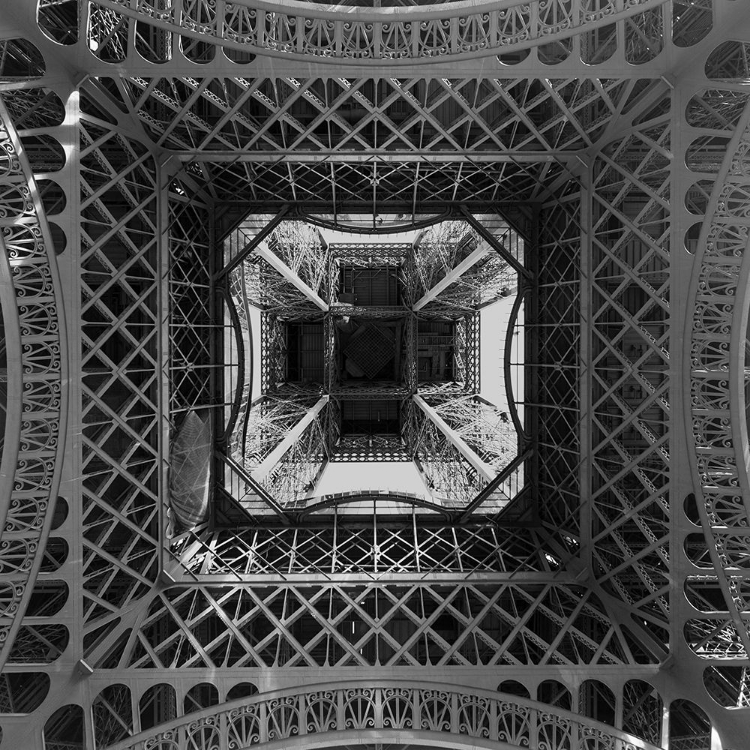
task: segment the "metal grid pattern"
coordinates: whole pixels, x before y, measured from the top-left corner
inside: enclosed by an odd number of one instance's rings
[[[322,238],[318,230],[301,221],[283,221],[274,231],[270,238],[269,248],[281,259],[294,275],[300,279],[316,294],[326,300],[330,299],[328,264]]]
[[[670,364],[670,219],[668,208],[671,196],[670,162],[671,156],[670,96],[664,92],[656,102],[647,100],[631,112],[635,124],[629,136],[609,142],[593,164],[592,209],[591,303],[594,308],[589,330],[593,378],[590,384],[593,414],[590,426],[591,475],[592,489],[591,546],[597,579],[653,625],[652,632],[667,648],[668,640],[664,626],[669,620],[669,546],[670,490],[669,478]]]
[[[288,398],[280,399],[264,395],[259,402],[254,405],[250,412],[250,421],[247,432],[247,437],[244,443],[244,461],[250,467],[260,463],[283,438],[296,422],[303,416],[313,403],[309,400],[292,400]]]
[[[297,529],[274,527],[240,530],[223,529],[206,536],[192,531],[176,541],[175,558],[180,563],[169,570],[175,579],[215,581],[221,575],[240,581],[249,581],[251,576],[297,575],[308,576],[345,575],[353,572],[399,574],[455,574],[462,577],[473,571],[520,575],[542,573],[542,577],[559,576],[559,560],[542,551],[543,538],[533,528],[516,528],[511,535],[505,534],[493,524],[471,522],[461,526],[452,526],[440,521],[432,525],[413,514],[410,524],[391,526],[366,519],[358,526],[335,519],[333,524],[321,528],[305,527]]]
[[[412,666],[472,666],[504,664],[621,664],[634,659],[617,626],[609,621],[597,596],[580,587],[549,584],[437,583],[423,584],[372,583],[366,586],[345,584],[242,586],[171,588],[155,596],[121,649],[103,654],[101,666],[137,669],[207,667],[317,667]],[[546,623],[554,622],[559,631],[551,631]],[[325,613],[317,618],[311,611]]]
[[[159,375],[162,365],[159,343],[160,289],[157,167],[151,154],[139,141],[125,137],[112,127],[105,127],[96,116],[82,111],[79,125],[81,214],[81,343],[83,444],[81,453],[83,562],[81,571],[84,596],[84,622],[94,631],[118,621],[120,609],[131,605],[147,592],[158,575],[158,564],[164,440],[161,420],[165,404],[160,395]]]
[[[198,196],[190,195],[194,186],[179,174],[171,180],[168,205],[169,257],[168,275],[169,281],[168,327],[169,347],[168,372],[169,376],[170,416],[173,424],[180,421],[187,410],[208,408],[217,406],[218,385],[216,381],[215,353],[219,324],[212,278],[214,274],[211,230],[212,224],[209,207]]]
[[[159,146],[195,155],[190,172],[202,176],[208,192],[219,201],[237,202],[236,184],[247,184],[248,197],[265,215],[271,206],[300,203],[328,214],[331,206],[360,205],[364,196],[371,196],[374,204],[399,206],[401,212],[414,213],[416,200],[445,205],[454,201],[491,211],[499,201],[537,200],[554,180],[568,174],[576,150],[591,147],[619,115],[636,81],[592,78],[582,71],[581,78],[567,77],[543,83],[525,78],[392,78],[228,79],[157,78],[101,79],[101,92],[125,108]],[[296,113],[313,112],[311,123]],[[386,137],[373,141],[370,133],[383,132]],[[374,162],[363,157],[386,152]],[[336,124],[334,129],[321,127],[323,121]]]
[[[126,61],[136,54],[155,64],[177,57],[180,46],[188,59],[196,57],[194,40],[223,45],[231,56],[244,60],[255,54],[303,59],[308,57],[344,60],[353,64],[383,60],[404,65],[416,60],[476,58],[540,44],[540,58],[555,61],[568,56],[572,48],[571,37],[582,32],[593,34],[601,27],[617,24],[625,40],[625,54],[629,63],[642,63],[661,51],[660,41],[671,25],[678,43],[689,45],[702,38],[711,27],[711,7],[702,5],[674,21],[665,15],[666,2],[649,0],[629,5],[610,0],[593,9],[583,4],[550,3],[512,4],[508,9],[487,8],[473,9],[442,7],[439,12],[410,7],[394,21],[378,7],[352,21],[349,12],[340,13],[310,5],[290,14],[281,6],[258,9],[243,2],[233,3],[221,14],[206,0],[190,0],[175,8],[163,8],[149,0],[133,0],[127,4],[111,0],[99,0],[90,4],[88,30],[79,32],[99,59],[110,63]],[[72,10],[61,18],[48,10],[44,20],[58,36],[62,31],[74,38],[79,37],[77,14]]]
[[[373,379],[378,372],[393,359],[395,342],[383,334],[379,329],[372,325],[367,325],[357,338],[351,340],[344,352],[350,358],[360,367],[369,379]]]
[[[482,459],[499,471],[509,464],[518,455],[518,435],[507,415],[503,415],[496,407],[476,396],[467,396],[460,398],[437,401],[433,404],[437,413],[446,420]]]
[[[404,415],[404,437],[406,446],[424,477],[425,482],[435,502],[447,508],[466,508],[488,484],[484,476],[479,475],[467,458],[446,437],[443,431],[417,407],[410,404]]]
[[[265,259],[256,255],[243,263],[242,267],[245,277],[245,286],[247,298],[252,305],[261,309],[265,312],[278,315],[283,312],[284,318],[295,317],[306,317],[319,311],[306,296],[302,295],[296,287]]]
[[[539,507],[541,523],[556,538],[562,550],[575,556],[579,548],[581,492],[579,475],[580,451],[579,427],[581,403],[580,385],[581,293],[580,243],[581,239],[580,188],[575,182],[565,185],[558,200],[542,206],[539,216],[540,228],[536,258],[536,284],[531,304],[527,306],[527,326],[531,348],[527,360],[533,364],[539,375],[532,384],[528,399],[534,405],[533,420],[530,429],[535,438],[536,460],[532,463],[537,493],[546,500]]]
[[[384,84],[397,94],[390,114],[366,94],[366,80],[352,67],[345,81],[368,101],[333,132],[341,141],[291,163],[293,136],[318,139],[313,122],[344,110],[346,84],[330,99],[287,83],[286,98],[273,99],[250,137],[264,138],[279,160],[257,151],[197,154],[211,131],[174,149],[185,166],[172,198],[165,200],[167,138],[202,132],[201,94],[190,79],[168,121],[134,105],[146,90],[133,78],[72,82],[67,70],[114,73],[109,61],[123,59],[147,80],[187,78],[184,59],[216,61],[205,80],[231,79],[203,31],[168,26],[177,16],[132,21],[149,3],[86,3],[40,2],[39,28],[61,44],[43,44],[49,76],[33,48],[3,43],[3,97],[38,183],[43,211],[66,199],[69,249],[57,258],[67,284],[55,294],[76,341],[70,413],[84,432],[64,461],[70,517],[57,534],[73,551],[68,558],[58,541],[45,547],[42,598],[33,602],[11,648],[27,672],[49,676],[50,692],[30,716],[0,715],[5,744],[22,747],[108,745],[144,730],[207,747],[230,725],[223,701],[250,679],[264,692],[243,715],[268,716],[280,685],[294,690],[298,717],[313,703],[298,686],[301,668],[224,666],[232,654],[262,664],[304,664],[329,673],[336,701],[354,689],[360,718],[382,714],[386,688],[371,680],[372,702],[320,657],[323,642],[361,668],[402,651],[408,669],[437,682],[455,682],[454,658],[482,683],[524,718],[512,738],[537,741],[543,712],[556,731],[549,744],[644,745],[611,729],[611,725],[672,748],[707,748],[718,742],[738,748],[746,735],[747,636],[744,549],[746,538],[745,403],[747,139],[747,46],[744,30],[730,2],[670,3],[656,10],[634,5],[632,21],[602,16],[600,24],[515,54],[516,78],[487,78],[482,86],[521,87],[548,62],[541,85],[567,121],[584,129],[568,157],[554,153],[569,126],[533,119],[537,94],[514,99],[513,139],[526,127],[543,149],[517,147],[504,156],[466,132],[423,100],[399,92],[429,78],[462,113],[482,108],[467,74],[441,82],[439,72]],[[169,210],[183,230],[221,208],[239,185],[274,209],[286,201],[339,210],[347,201],[370,209],[382,199],[407,212],[466,198],[473,207],[514,195],[535,205],[518,214],[536,234],[527,264],[537,276],[527,315],[536,343],[527,360],[544,375],[533,384],[530,432],[537,441],[536,490],[543,499],[534,528],[457,540],[455,527],[388,529],[373,520],[357,529],[196,530],[178,538],[157,586],[155,517],[160,494],[150,477],[162,470],[170,389],[175,384],[183,405],[211,401],[201,380],[164,378],[164,350],[132,332],[145,320],[166,331]],[[394,115],[398,98],[414,108],[415,123],[436,125],[439,141],[412,139],[411,152],[377,164],[365,159],[381,151],[366,129]],[[587,60],[599,115],[588,122],[568,116],[579,58]],[[482,596],[491,614],[516,632],[489,650],[508,663],[477,666],[493,628],[482,617]],[[469,687],[448,690],[451,727],[484,697]],[[246,634],[240,600],[277,632],[260,645]],[[497,696],[466,720],[471,733],[509,714]],[[217,133],[243,127],[238,99],[207,120]],[[36,85],[43,78],[65,102],[66,124],[46,119],[58,109],[53,95]],[[80,24],[98,44],[94,56],[74,46]],[[412,685],[401,717],[423,706],[422,686]],[[144,464],[114,445],[123,433],[144,453]],[[435,619],[410,605],[417,588],[434,604]],[[16,677],[2,681],[0,706],[20,696]],[[508,699],[514,680],[543,706]],[[285,709],[275,713],[280,737],[298,725]],[[451,644],[441,630],[450,620],[465,632],[461,644]],[[395,631],[402,614],[419,635],[415,643]],[[17,16],[42,42],[31,5]],[[209,8],[198,0],[170,6],[169,14]],[[265,72],[236,85],[262,88],[270,78]],[[419,664],[418,638],[426,639],[431,664]],[[63,166],[56,190],[52,171],[72,153],[75,167]],[[138,412],[115,400],[115,379]],[[153,664],[192,664],[190,671],[149,667]],[[344,156],[347,137],[365,156]],[[685,323],[692,325],[687,346],[676,332]],[[641,355],[628,349],[636,336],[646,345]],[[492,67],[499,50],[478,50]],[[41,137],[58,134],[66,152]],[[144,369],[163,379],[157,393]],[[592,727],[580,717],[593,715],[606,724]],[[508,575],[487,583],[475,573]],[[148,57],[167,61],[157,74]],[[121,658],[143,668],[120,668]]]

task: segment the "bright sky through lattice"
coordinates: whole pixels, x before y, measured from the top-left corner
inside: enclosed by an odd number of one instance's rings
[[[384,490],[396,493],[408,493],[426,497],[426,489],[413,462],[334,462],[327,465],[322,478],[317,487],[317,495],[323,495],[361,490]],[[372,502],[362,502],[363,510],[372,511]],[[347,512],[351,512],[352,507],[348,505]]]
[[[442,505],[449,497],[462,504],[468,500],[455,494],[459,485],[473,497],[473,486],[467,476],[492,476],[517,454],[517,440],[508,400],[522,401],[523,371],[523,308],[515,322],[517,330],[511,341],[510,374],[513,394],[506,393],[505,344],[515,302],[516,276],[500,258],[487,256],[489,248],[473,250],[476,259],[461,269],[440,293],[438,307],[442,304],[450,315],[463,315],[464,305],[476,310],[476,338],[456,339],[456,355],[462,363],[474,359],[470,366],[476,374],[474,397],[440,400],[440,385],[430,397],[431,381],[427,380],[421,393],[427,397],[427,433],[423,438],[425,455],[419,454],[421,463],[414,464],[409,461],[389,461],[387,453],[376,459],[377,447],[368,461],[332,461],[326,464],[317,480],[294,490],[295,502],[350,492],[406,493]],[[301,242],[300,253],[284,256],[296,275],[304,265],[308,272],[320,273],[320,258],[315,254],[324,252],[317,242],[318,235],[329,246],[357,246],[410,245],[427,232],[420,245],[421,282],[426,290],[439,285],[443,276],[459,263],[465,248],[454,258],[429,250],[434,242],[456,243],[462,222],[449,222],[428,230],[416,229],[379,234],[337,231],[308,224],[294,229],[291,225],[281,234],[282,242]],[[252,365],[246,360],[247,373],[252,372],[250,402],[262,397],[265,379],[261,353],[261,312],[248,293],[250,304],[247,314],[252,340]],[[464,453],[466,487],[450,467],[457,453]],[[516,491],[505,483],[497,492],[511,498]],[[489,229],[494,234],[508,225],[502,223]],[[511,484],[523,480],[516,469]],[[482,399],[493,406],[481,407]],[[305,261],[304,252],[314,253]],[[255,293],[264,295],[261,286]],[[264,243],[266,253],[273,252]],[[430,398],[438,399],[430,406]]]
[[[401,462],[349,462],[328,464],[315,491],[318,496],[340,492],[366,490],[409,492],[430,499],[428,492],[414,464]],[[508,397],[505,386],[504,371],[504,350],[506,334],[515,299],[515,295],[503,298],[480,311],[480,395],[506,413],[508,409]],[[328,244],[413,243],[422,231],[417,230],[388,234],[354,234],[321,228],[320,233]],[[522,377],[518,377],[518,367],[512,367],[511,372],[513,395],[516,401],[521,400]],[[513,362],[521,362],[523,357],[522,335],[515,335],[513,349]]]

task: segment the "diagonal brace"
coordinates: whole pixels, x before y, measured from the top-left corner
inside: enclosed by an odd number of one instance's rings
[[[477,232],[501,257],[523,277],[527,280],[530,280],[532,276],[529,270],[510,253],[507,250],[500,240],[494,235],[480,222],[475,217],[464,205],[461,209],[462,216]]]
[[[495,478],[496,472],[492,466],[481,459],[454,429],[450,427],[434,409],[425,402],[423,398],[415,394],[413,400],[429,419],[446,438],[452,444],[474,469],[485,481],[490,482]]]
[[[300,421],[296,423],[283,439],[250,474],[254,482],[262,482],[271,472],[276,465],[300,438],[304,432],[314,421],[323,410],[329,401],[329,396],[322,396]]]
[[[415,311],[419,310],[436,298],[447,288],[460,278],[463,274],[489,253],[492,249],[488,242],[482,241],[474,251],[450,271],[430,289],[414,304],[413,309]]]
[[[290,205],[284,205],[274,217],[242,250],[239,254],[213,276],[213,281],[217,281],[227,275],[245,261],[248,256],[258,248],[261,242],[266,239],[287,216],[291,210]]]
[[[259,246],[255,251],[255,255],[263,259],[270,265],[287,281],[291,284],[323,311],[328,312],[329,308],[328,304],[292,270],[289,266],[267,247]]]

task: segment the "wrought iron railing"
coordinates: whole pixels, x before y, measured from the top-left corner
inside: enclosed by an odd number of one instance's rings
[[[391,738],[398,740],[408,730],[410,738],[420,736],[443,744],[450,736],[453,747],[476,747],[474,740],[504,743],[516,747],[545,748],[549,750],[657,750],[655,746],[602,723],[540,703],[484,690],[448,689],[438,683],[389,681],[378,685],[361,681],[347,681],[342,683],[305,686],[259,695],[218,706],[185,716],[111,746],[108,750],[129,750],[193,748],[200,750],[212,748],[244,748],[269,742],[296,742],[302,747],[317,734],[316,745],[325,739],[319,735],[329,735],[331,744],[340,744],[350,737],[360,739],[365,732],[384,744]]]

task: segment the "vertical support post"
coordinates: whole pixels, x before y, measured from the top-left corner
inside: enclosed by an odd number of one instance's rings
[[[326,454],[322,460],[314,478],[312,481],[312,488],[305,494],[306,498],[312,498],[316,496],[318,487],[329,462],[329,457],[327,442],[327,434],[325,430],[321,430],[323,436],[325,441],[325,450]]]
[[[66,209],[55,218],[68,240],[66,251],[56,257],[61,288],[70,292],[63,295],[64,307],[62,321],[70,350],[80,352],[82,321],[81,275],[83,247],[81,232],[81,189],[78,166],[81,150],[79,129],[80,117],[80,95],[76,89],[69,91],[65,105],[65,119],[59,131],[62,143],[71,149],[64,168],[55,174],[55,179],[65,191]],[[72,591],[78,591],[78,595],[70,597],[66,609],[71,623],[82,623],[84,619],[83,574],[84,547],[83,540],[84,517],[83,512],[83,428],[82,399],[83,370],[81,356],[69,356],[67,378],[61,382],[62,391],[67,393],[68,420],[65,451],[60,480],[60,495],[68,504],[70,531],[65,537],[69,545],[69,553],[64,567],[60,569]],[[82,639],[71,638],[68,655],[71,663],[84,657]],[[84,741],[91,741],[91,721],[86,720]],[[54,512],[51,503],[46,513]],[[4,742],[11,744],[10,736]],[[61,97],[65,98],[63,92],[58,90]]]
[[[589,570],[591,563],[591,486],[592,444],[591,433],[592,411],[592,317],[592,228],[592,202],[591,187],[593,180],[592,167],[590,163],[581,181],[580,218],[580,308],[579,312],[580,338],[580,358],[582,370],[579,376],[579,397],[580,409],[579,436],[581,457],[579,472],[580,500],[580,556],[584,565]]]
[[[209,317],[212,325],[207,331],[212,359],[214,363],[226,363],[225,350],[226,330],[223,324],[223,309],[229,296],[219,295],[216,289],[221,285],[229,289],[230,275],[217,279],[216,274],[222,258],[216,245],[216,224],[212,214],[208,229],[208,239],[209,267],[208,271],[209,295]],[[224,377],[225,369],[221,367],[211,367],[209,371],[209,390],[212,408],[209,417],[212,421],[212,439],[215,446],[218,437],[222,435],[225,396],[224,391]],[[214,461],[212,467],[217,468],[218,462]]]
[[[412,520],[413,540],[415,555],[416,569],[417,573],[421,573],[421,556],[419,544],[416,520],[416,506],[412,504]]]
[[[377,512],[376,499],[374,495],[373,497],[373,568],[376,575],[378,571],[378,565],[380,553],[378,542]]]
[[[338,549],[338,506],[334,504],[333,536],[331,560],[331,572],[332,574],[336,572]]]
[[[168,474],[170,425],[169,420],[169,279],[170,254],[169,239],[169,186],[172,166],[169,157],[156,165],[158,190],[156,220],[159,233],[157,241],[157,310],[158,316],[157,347],[157,356],[159,360],[159,369],[157,382],[158,394],[157,410],[159,429],[158,455],[159,475],[159,494],[165,501],[169,498]],[[161,530],[163,543],[159,546],[159,569],[164,571],[168,557],[165,547],[169,544],[165,531],[168,521],[166,517],[166,502],[160,502],[159,507],[159,529]]]
[[[427,497],[430,501],[434,501],[433,490],[427,477],[423,466],[415,450],[413,457],[413,462],[417,470],[420,479],[424,486]]]
[[[9,406],[4,415],[4,444],[0,456],[0,528],[4,528],[13,490],[17,465],[21,432],[22,416],[23,366],[19,316],[15,290],[11,277],[12,272],[8,259],[4,243],[0,240],[0,308],[4,325],[3,332],[7,335],[3,344],[6,357],[6,368],[1,377],[5,397],[9,399]],[[4,409],[4,405],[0,403],[0,409]]]
[[[683,534],[693,528],[686,515],[683,504],[686,496],[695,490],[693,483],[694,461],[685,446],[684,437],[692,433],[689,407],[691,403],[691,383],[684,376],[684,366],[690,367],[691,338],[676,330],[676,321],[691,321],[694,311],[689,309],[691,294],[681,293],[690,287],[697,272],[695,258],[684,252],[670,254],[670,316],[673,321],[673,333],[668,340],[670,354],[667,375],[669,379],[668,397],[670,404],[668,430],[675,439],[670,439],[669,476],[670,537],[674,540],[681,539]],[[675,157],[671,167],[670,182],[670,195],[682,195],[695,177],[688,168],[683,157],[695,135],[683,126],[684,113],[695,91],[690,83],[678,85],[671,91],[670,136],[671,147]],[[682,631],[682,624],[693,611],[684,596],[684,580],[694,569],[686,556],[673,549],[669,559],[669,596],[674,617],[669,628],[669,659],[688,651]],[[670,241],[673,247],[683,247],[685,233],[696,219],[688,210],[683,200],[673,202],[670,213]],[[669,706],[665,705],[662,746],[667,747],[671,742],[669,735]],[[747,126],[748,107],[738,124]],[[704,505],[701,496],[696,492],[698,506]]]
[[[540,240],[539,229],[541,214],[539,207],[534,204],[531,225],[533,234],[524,249],[524,263],[530,267],[530,292],[525,303],[524,348],[526,362],[538,362],[539,340],[539,331],[534,329],[539,320],[538,304],[539,292],[539,244]],[[524,397],[528,403],[539,404],[539,389],[536,375],[532,375],[533,367],[524,367]],[[525,420],[530,442],[535,445],[538,434],[538,408],[528,410],[524,409]],[[527,482],[534,498],[538,497],[538,452],[535,451],[528,465],[529,472]]]
[[[669,703],[665,701],[662,709],[661,724],[661,748],[669,748],[670,736],[669,728],[670,722],[669,720],[670,716],[670,708]]]

